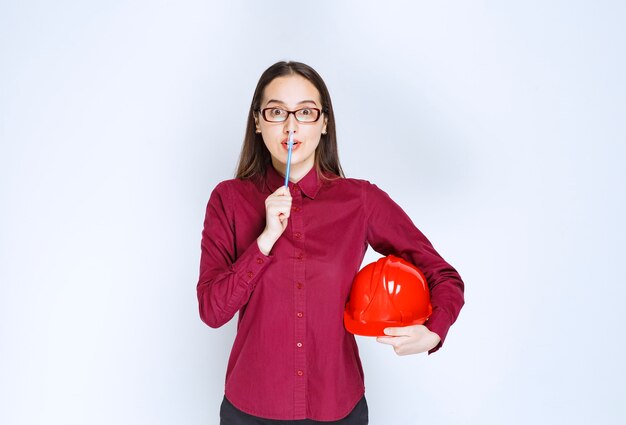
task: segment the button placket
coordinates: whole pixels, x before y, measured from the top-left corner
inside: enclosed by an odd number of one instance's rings
[[[294,329],[295,371],[296,377],[294,397],[294,414],[298,417],[306,417],[306,402],[305,398],[306,390],[306,346],[304,346],[306,333],[306,322],[303,318],[306,311],[306,299],[305,272],[306,260],[304,223],[302,211],[303,195],[298,185],[293,185],[292,206],[293,213],[290,217],[290,221],[294,251],[294,274],[295,284],[293,288],[294,294],[294,316],[295,324]]]

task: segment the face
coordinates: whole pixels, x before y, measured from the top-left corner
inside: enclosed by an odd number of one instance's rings
[[[286,121],[275,123],[265,121],[260,113],[255,118],[257,131],[261,132],[265,144],[271,155],[274,167],[280,172],[285,173],[288,154],[287,142],[290,130],[294,132],[294,144],[292,152],[290,177],[303,177],[314,165],[315,151],[320,141],[322,132],[326,132],[327,117],[323,112],[317,121],[312,123],[304,123],[298,122],[293,114],[289,114]],[[319,92],[313,84],[302,76],[296,75],[278,77],[271,81],[265,88],[261,102],[260,109],[275,107],[291,111],[307,107],[322,109]]]

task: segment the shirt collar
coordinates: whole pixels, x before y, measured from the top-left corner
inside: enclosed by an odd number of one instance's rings
[[[289,181],[288,185],[289,185],[290,192],[296,184],[297,184],[303,193],[303,194],[312,199],[314,199],[322,185],[322,182],[317,173],[315,165],[301,180],[296,183]],[[270,162],[267,167],[266,178],[266,185],[271,193],[275,192],[280,186],[284,185],[284,176],[279,173]]]

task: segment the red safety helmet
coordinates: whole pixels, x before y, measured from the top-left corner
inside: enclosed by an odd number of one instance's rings
[[[344,310],[344,323],[347,330],[354,334],[368,336],[384,336],[384,329],[388,327],[399,327],[425,323],[432,312],[429,290],[426,278],[417,267],[401,258],[390,255],[367,265],[358,272],[353,282],[349,298]]]

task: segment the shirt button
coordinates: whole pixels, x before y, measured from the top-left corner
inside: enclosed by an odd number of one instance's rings
[[[303,344],[300,342],[299,342],[296,344],[298,348],[301,348]]]
[[[294,191],[298,192],[300,189],[298,185],[294,185],[293,187]]]
[[[248,271],[247,274],[248,278],[252,278],[253,274],[253,273],[252,271]]]
[[[302,312],[298,312],[297,315],[297,317],[302,318],[303,317],[303,313]]]
[[[262,264],[264,262],[263,259],[259,258],[257,258],[257,262],[258,264]]]
[[[304,372],[302,370],[298,370],[297,373],[298,376],[303,376]]]
[[[304,259],[303,258],[303,255],[304,254],[300,253],[297,258],[300,260]]]
[[[298,282],[296,285],[298,289],[301,289],[303,285],[302,283]]]
[[[298,212],[300,211],[300,207],[298,207],[296,206],[292,208],[293,211]]]
[[[301,234],[300,232],[296,232],[295,235],[296,238],[299,239],[301,238]]]

